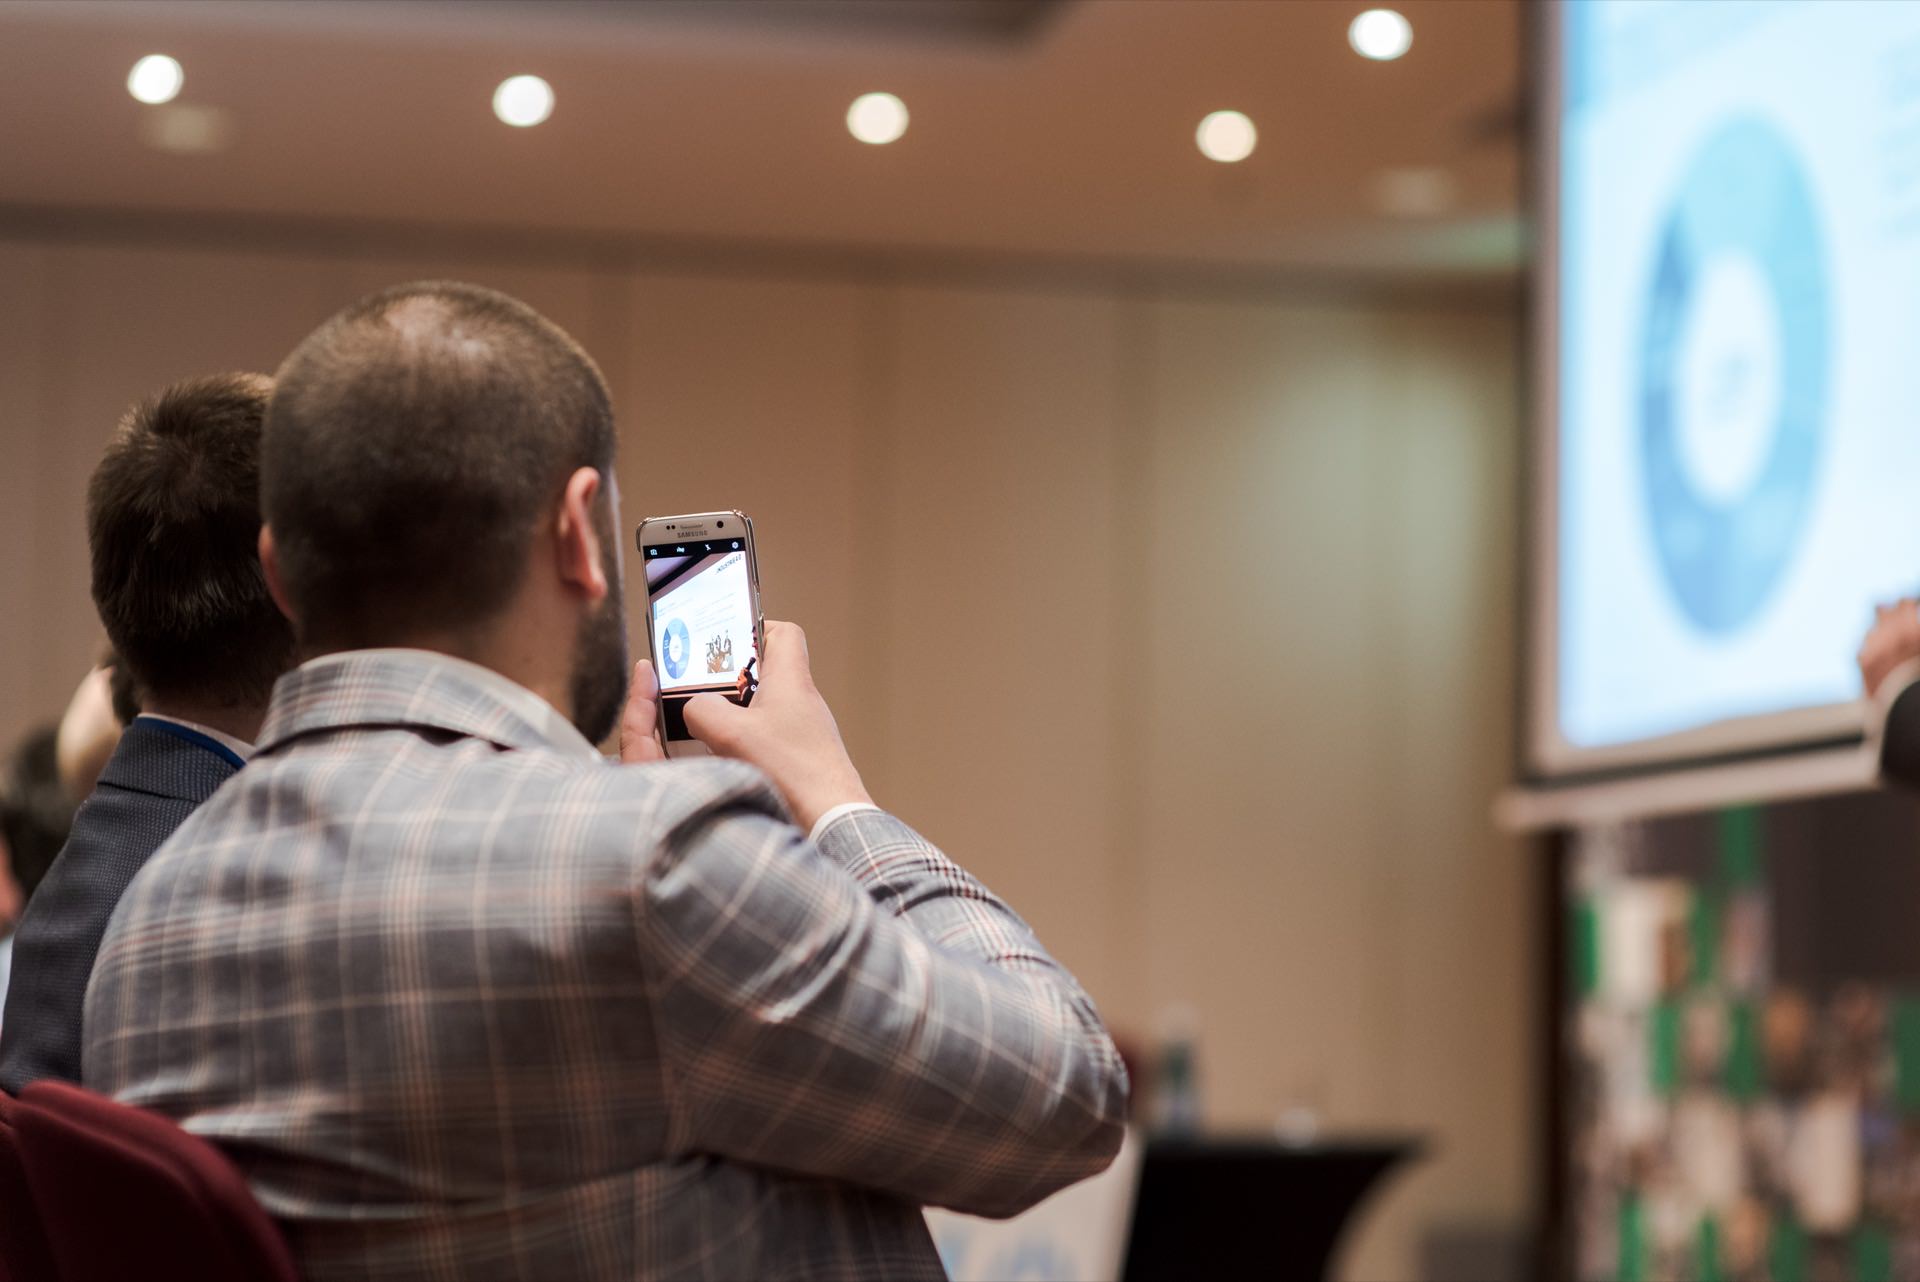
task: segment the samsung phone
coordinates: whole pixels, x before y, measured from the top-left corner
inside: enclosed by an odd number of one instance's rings
[[[688,733],[684,713],[688,700],[702,693],[718,693],[741,705],[750,702],[757,685],[763,626],[752,522],[738,510],[644,519],[635,534],[647,584],[647,621],[652,659],[660,684],[660,730],[669,756],[699,755],[707,750]]]

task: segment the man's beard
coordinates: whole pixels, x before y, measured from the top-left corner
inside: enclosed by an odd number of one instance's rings
[[[610,514],[596,514],[596,527],[602,546],[603,571],[608,583],[608,594],[598,610],[583,620],[577,632],[571,678],[572,720],[585,738],[597,745],[607,738],[617,724],[628,692],[630,669],[623,586],[619,574],[619,563]]]

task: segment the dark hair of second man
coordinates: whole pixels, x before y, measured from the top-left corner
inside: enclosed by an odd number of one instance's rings
[[[424,635],[473,633],[497,615],[518,589],[536,527],[577,467],[611,470],[615,442],[610,399],[598,369],[571,337],[521,302],[483,287],[449,282],[422,282],[395,287],[361,300],[322,325],[289,356],[276,378],[263,448],[263,507],[275,539],[281,585],[313,651],[404,643]]]
[[[290,627],[271,599],[258,558],[260,444],[270,380],[258,374],[227,374],[184,381],[135,406],[124,418],[90,480],[87,506],[93,598],[110,639],[133,681],[155,701],[179,699],[222,708],[264,704],[278,675],[292,666],[294,642]]]

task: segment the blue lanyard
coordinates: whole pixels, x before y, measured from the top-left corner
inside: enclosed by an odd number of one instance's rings
[[[143,715],[135,718],[136,723],[205,749],[224,759],[237,770],[244,767],[246,761],[226,745],[206,734],[182,725],[155,717]]]

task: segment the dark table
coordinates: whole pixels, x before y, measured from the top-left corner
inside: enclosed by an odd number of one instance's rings
[[[1266,1139],[1167,1139],[1150,1140],[1144,1155],[1124,1270],[1126,1282],[1205,1278],[1280,1278],[1302,1282],[1325,1277],[1333,1254],[1357,1208],[1386,1173],[1422,1150],[1421,1142],[1411,1138],[1345,1141],[1290,1145]]]

